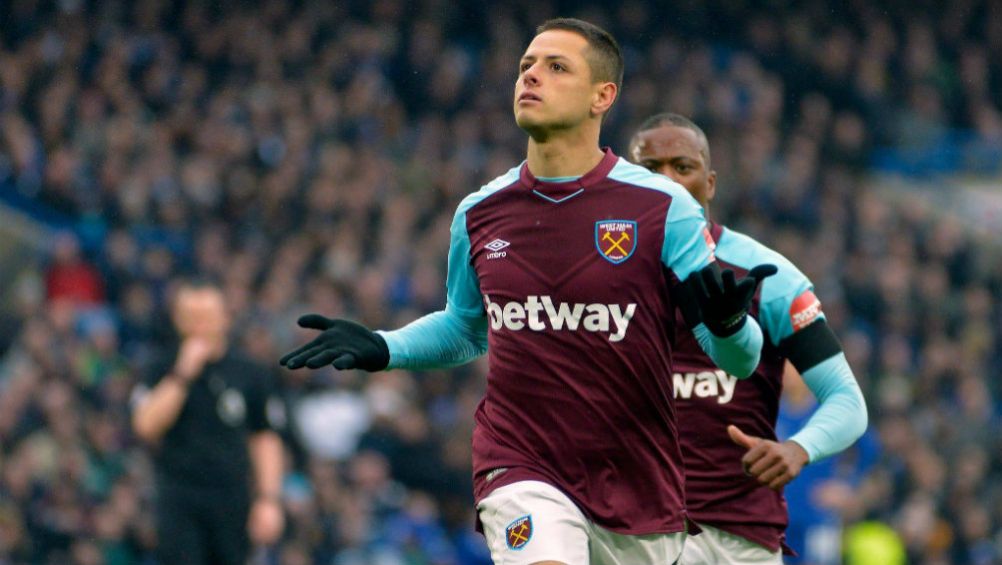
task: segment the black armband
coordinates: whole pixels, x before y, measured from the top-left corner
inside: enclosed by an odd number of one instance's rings
[[[804,328],[781,341],[778,348],[781,354],[788,359],[801,374],[822,362],[843,351],[841,345],[825,319],[819,319]]]

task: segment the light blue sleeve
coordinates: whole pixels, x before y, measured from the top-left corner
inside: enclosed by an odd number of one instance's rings
[[[808,278],[791,262],[782,255],[750,237],[741,233],[725,228],[717,242],[716,257],[722,262],[748,269],[760,264],[774,264],[777,268],[777,273],[763,280],[760,294],[758,320],[764,333],[768,335],[770,342],[775,346],[794,333],[794,316],[809,313],[809,317],[798,319],[798,329],[805,327],[811,322],[825,318],[820,306],[813,294],[813,286]],[[808,312],[794,312],[792,309],[797,299],[813,301],[811,305],[807,305]]]
[[[388,369],[425,369],[450,367],[464,364],[484,354],[487,350],[487,318],[482,315],[472,317],[464,316],[448,305],[445,310],[432,313],[420,318],[400,329],[388,332],[381,331],[377,332],[385,339],[390,353]]]
[[[691,273],[698,271],[714,261],[712,242],[709,236],[702,208],[686,191],[683,195],[674,197],[667,213],[664,232],[665,237],[662,249],[662,263],[673,271],[680,282],[686,280]]]
[[[698,324],[692,331],[694,336],[701,347],[716,365],[730,374],[740,379],[746,378],[752,375],[760,360],[763,337],[762,330],[752,317],[748,316],[742,329],[730,336],[723,338],[716,336],[702,323]]]
[[[840,353],[803,372],[802,378],[821,404],[802,429],[790,438],[803,447],[808,454],[810,462],[814,462],[844,450],[862,436],[868,426],[868,417],[864,398],[844,354]]]

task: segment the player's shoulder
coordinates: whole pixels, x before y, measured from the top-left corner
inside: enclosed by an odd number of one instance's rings
[[[774,264],[778,270],[776,274],[766,279],[763,283],[761,297],[763,303],[798,293],[811,286],[810,280],[787,258],[777,251],[747,235],[729,228],[723,228],[716,244],[715,254],[718,260],[746,270],[761,264]]]
[[[685,188],[666,176],[653,172],[643,167],[630,162],[620,157],[608,175],[609,179],[615,182],[640,188],[657,191],[673,198],[680,198],[684,200],[691,200],[697,207],[698,204]]]
[[[462,200],[457,208],[456,216],[464,214],[470,209],[483,201],[489,197],[499,192],[516,184],[520,177],[520,172],[524,162],[516,166],[484,185],[478,190],[469,194]]]
[[[683,186],[663,175],[652,172],[641,166],[632,163],[620,157],[618,161],[607,177],[614,182],[642,189],[658,191],[666,196],[671,202],[665,221],[669,223],[680,220],[704,219],[703,210],[701,206],[695,199]]]

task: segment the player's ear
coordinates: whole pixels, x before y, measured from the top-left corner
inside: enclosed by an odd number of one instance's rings
[[[707,185],[706,198],[707,202],[714,200],[715,192],[717,175],[715,170],[711,170],[708,175],[707,180]]]
[[[593,116],[603,115],[608,112],[618,95],[618,86],[613,82],[598,82],[594,86],[591,112]]]

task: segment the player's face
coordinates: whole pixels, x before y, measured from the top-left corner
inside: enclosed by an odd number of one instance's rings
[[[667,124],[638,134],[631,151],[631,157],[634,162],[654,172],[665,175],[683,186],[705,207],[714,197],[716,174],[707,167],[705,149],[699,135],[691,129]]]
[[[593,83],[591,70],[585,56],[588,46],[586,39],[576,33],[564,30],[548,30],[536,36],[526,50],[520,61],[514,96],[514,110],[516,121],[520,128],[530,133],[569,129],[583,122],[592,115],[592,109],[601,83]]]
[[[180,288],[176,297],[173,314],[175,325],[179,334],[183,337],[199,336],[212,340],[224,338],[229,330],[230,320],[223,294],[220,290],[212,288]]]

